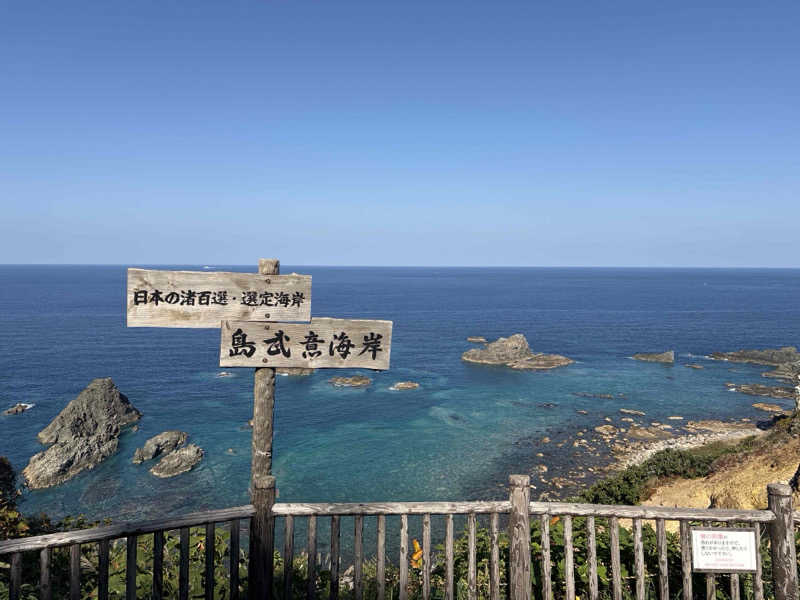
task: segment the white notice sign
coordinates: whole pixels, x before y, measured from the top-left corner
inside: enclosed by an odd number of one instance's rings
[[[693,570],[697,572],[727,573],[748,572],[756,572],[756,553],[758,548],[754,529],[718,528],[705,528],[700,527],[691,529],[691,538]]]

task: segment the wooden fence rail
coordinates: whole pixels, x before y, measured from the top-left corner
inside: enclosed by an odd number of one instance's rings
[[[793,513],[789,486],[769,486],[770,510],[736,510],[600,505],[529,501],[530,479],[526,476],[512,476],[509,500],[476,502],[300,503],[278,503],[273,505],[270,520],[283,519],[283,565],[293,565],[298,519],[304,519],[307,584],[304,593],[309,600],[317,600],[317,572],[324,565],[329,572],[329,599],[338,600],[342,581],[342,518],[353,524],[351,545],[345,547],[353,557],[346,584],[355,600],[363,600],[365,593],[365,529],[374,536],[375,587],[371,592],[380,600],[387,599],[387,557],[387,517],[399,518],[399,535],[393,584],[398,600],[408,600],[413,568],[413,591],[423,600],[433,597],[432,564],[441,564],[440,590],[435,596],[456,600],[454,534],[454,516],[465,521],[467,547],[465,577],[467,600],[478,600],[477,517],[486,518],[489,546],[484,575],[489,581],[483,592],[488,600],[531,600],[531,523],[537,523],[539,549],[535,555],[540,598],[576,600],[576,571],[579,558],[584,564],[588,600],[599,600],[601,589],[598,573],[598,534],[608,541],[607,557],[612,599],[627,597],[669,599],[678,595],[684,600],[693,600],[690,524],[713,523],[733,527],[745,524],[755,528],[759,540],[764,526],[769,534],[772,557],[772,587],[776,600],[797,600],[797,575],[793,526],[800,524],[800,513]],[[125,539],[125,598],[137,598],[137,540],[153,535],[152,586],[148,597],[163,598],[165,533],[179,531],[178,598],[189,599],[190,528],[204,527],[204,598],[213,600],[215,592],[215,536],[219,523],[229,530],[228,598],[238,599],[240,585],[239,558],[241,526],[254,518],[254,508],[250,505],[139,523],[113,525],[0,542],[0,555],[9,555],[9,599],[18,600],[23,579],[23,553],[39,551],[39,598],[53,598],[52,549],[69,548],[69,599],[81,597],[81,545],[96,544],[98,599],[109,598],[109,554],[111,541]],[[633,545],[633,571],[630,581],[624,581],[620,553],[620,528],[627,530]],[[657,560],[656,572],[646,572],[643,524],[654,525]],[[669,565],[667,522],[679,523],[680,564]],[[560,519],[559,537],[563,576],[554,579],[552,523]],[[409,520],[413,516],[421,530],[421,556],[411,561]],[[285,568],[281,589],[272,588],[278,597],[289,600],[293,593],[293,568]],[[757,600],[765,598],[760,558],[752,582],[752,597]],[[444,522],[443,556],[432,551],[434,524]],[[744,577],[728,576],[730,600],[741,600]],[[248,574],[263,568],[261,579],[272,581],[273,561],[248,565]],[[508,523],[509,554],[500,551],[500,516]],[[705,597],[714,600],[720,578],[706,575]],[[681,590],[670,590],[669,568],[681,570]],[[506,561],[505,587],[501,575],[501,557]],[[579,535],[583,541],[580,553],[574,543]],[[329,539],[318,539],[322,526]]]

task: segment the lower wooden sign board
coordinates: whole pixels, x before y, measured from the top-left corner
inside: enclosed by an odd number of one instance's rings
[[[220,367],[294,367],[317,368],[362,368],[384,370],[389,368],[391,347],[392,322],[380,320],[358,320],[323,318],[312,318],[308,324],[242,321],[222,321],[221,328]]]
[[[691,532],[692,563],[694,572],[709,573],[740,573],[757,572],[756,555],[758,549],[755,528],[728,528],[692,527]]]

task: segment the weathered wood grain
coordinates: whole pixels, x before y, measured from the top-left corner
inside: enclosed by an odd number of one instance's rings
[[[229,527],[230,538],[229,541],[229,571],[230,593],[230,600],[238,600],[239,596],[239,567],[240,545],[240,522],[238,519],[230,520]]]
[[[431,584],[431,517],[429,513],[423,516],[423,600],[430,600]]]
[[[448,514],[446,518],[446,533],[445,544],[446,566],[446,581],[445,600],[454,600],[454,519],[452,514]]]
[[[215,510],[194,512],[175,517],[132,523],[123,523],[80,530],[62,532],[33,537],[0,541],[0,554],[38,550],[49,547],[67,546],[73,543],[88,543],[140,535],[192,526],[200,526],[210,522],[225,522],[238,518],[249,518],[255,513],[252,505]]]
[[[205,564],[204,593],[205,600],[214,600],[214,583],[215,579],[214,574],[215,535],[215,523],[207,523],[205,529]]]
[[[621,568],[620,564],[619,525],[618,517],[612,516],[609,520],[609,527],[611,560],[613,587],[613,600],[622,600]]]
[[[665,521],[664,519],[657,519],[656,524],[657,546],[659,570],[659,600],[669,600],[669,584],[668,561],[668,552]]]
[[[70,547],[70,600],[80,600],[80,544],[72,544]]]
[[[331,557],[331,565],[330,569],[331,575],[331,581],[329,595],[329,600],[337,600],[339,595],[339,581],[340,577],[339,573],[340,555],[340,517],[334,514],[331,518],[331,531],[330,535]],[[291,600],[291,595],[285,594],[286,600]],[[287,516],[286,519],[291,519],[291,516]]]
[[[408,520],[407,515],[403,514],[401,518],[400,547],[399,568],[399,600],[408,600]]]
[[[768,508],[776,517],[769,527],[772,557],[772,569],[775,600],[797,600],[798,594],[798,585],[797,564],[792,506],[792,491],[790,485],[778,483],[772,483],[767,486],[768,496]]]
[[[128,272],[127,293],[127,327],[218,328],[223,320],[260,321],[309,321],[311,313],[311,277],[306,275],[288,275],[202,271],[167,271],[130,268]],[[226,294],[223,305],[222,292]]]
[[[9,582],[9,600],[19,600],[19,595],[21,590],[22,574],[22,553],[16,553],[12,555],[11,562],[11,570]]]
[[[385,544],[386,522],[385,515],[381,514],[377,518],[377,546],[376,550],[377,554],[376,575],[378,587],[377,594],[379,600],[385,600],[385,586],[386,582],[385,571]]]
[[[250,551],[250,567],[248,571],[248,592],[251,597],[260,598],[272,594],[274,574],[274,537],[275,521],[271,511],[276,499],[275,478],[271,475],[275,386],[275,369],[268,365],[258,365],[254,373],[253,426],[251,444],[251,475],[250,498],[255,510],[251,520],[249,545]],[[272,281],[278,277],[281,263],[275,259],[260,259],[259,264],[259,276],[265,281]]]
[[[319,318],[313,318],[310,323],[269,323],[245,321],[223,321],[220,334],[220,367],[267,367],[340,368],[361,368],[384,370],[389,368],[391,351],[392,321]]]
[[[563,518],[563,531],[565,559],[564,563],[565,579],[565,590],[567,600],[575,600],[574,557],[572,522],[572,517],[568,515]]]
[[[164,541],[164,531],[158,531],[153,534],[153,568],[152,595],[154,600],[160,600],[163,596],[163,563]]]
[[[512,600],[531,600],[531,578],[530,571],[531,567],[529,513],[528,509],[530,501],[530,477],[526,475],[509,475],[511,511],[509,521],[510,560],[511,566],[510,594]]]
[[[317,520],[315,514],[308,517],[307,540],[307,552],[308,556],[307,563],[307,585],[306,596],[308,600],[313,600],[316,596],[317,563],[316,556],[316,530]]]
[[[39,586],[40,596],[40,600],[52,600],[51,569],[52,550],[49,548],[43,548],[40,552],[40,582]]]
[[[109,539],[103,539],[99,541],[98,555],[98,600],[108,600],[109,592]]]
[[[542,592],[543,596],[543,600],[553,600],[552,577],[551,549],[550,544],[550,517],[543,513],[540,517],[541,543],[542,551],[542,564],[541,562],[543,588]],[[509,564],[512,562],[509,559]],[[511,581],[509,576],[509,582]]]
[[[499,515],[495,511],[490,518],[490,600],[500,600],[499,546]]]
[[[645,600],[645,580],[646,574],[645,570],[644,555],[642,536],[642,519],[633,519],[634,539],[634,545],[636,584],[636,600]]]
[[[715,600],[716,596],[716,580],[714,574],[706,574],[705,578],[706,584],[706,600]],[[706,527],[710,527],[712,522],[708,521],[704,521],[703,524]]]
[[[138,540],[137,536],[127,536],[126,541],[126,600],[136,600],[137,561]]]
[[[763,589],[762,566],[761,554],[759,550],[756,554],[756,572],[753,578],[753,582],[754,600],[763,600],[764,596]],[[761,528],[759,523],[755,523],[753,524],[755,531],[756,547],[760,549],[761,545]]]
[[[585,516],[606,517],[615,517],[627,519],[640,518],[650,520],[661,518],[672,520],[711,520],[721,522],[734,522],[739,521],[762,522],[766,523],[774,520],[774,514],[768,510],[707,509],[639,506],[605,505],[582,504],[555,502],[530,502],[530,513],[535,515],[544,514],[559,516],[569,515],[575,517]]]
[[[680,539],[681,551],[682,573],[682,590],[683,600],[692,600],[692,559],[689,522],[683,519],[680,523]]]
[[[362,578],[363,570],[363,515],[356,515],[354,518],[354,594],[355,600],[362,600],[363,596],[363,582]]]
[[[189,527],[182,527],[180,530],[180,539],[179,592],[179,596],[180,600],[188,600],[189,596]]]
[[[471,512],[478,514],[485,514],[493,512],[506,513],[510,511],[510,501],[478,501],[476,502],[386,502],[364,503],[276,503],[273,507],[273,515],[286,515],[303,516],[315,514],[320,516],[337,514],[341,516],[351,515],[392,515],[456,514],[467,514]]]
[[[475,513],[469,513],[468,518],[468,600],[477,600],[477,576],[476,553],[476,517]]]
[[[597,558],[596,537],[596,528],[595,517],[591,516],[586,518],[587,542],[587,560],[589,567],[589,600],[598,600],[599,591],[598,584]]]

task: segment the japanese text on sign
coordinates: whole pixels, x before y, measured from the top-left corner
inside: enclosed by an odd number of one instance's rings
[[[756,548],[755,531],[751,529],[717,528],[691,528],[693,569],[700,572],[751,572],[756,570]]]
[[[354,320],[315,318],[308,324],[235,322],[223,322],[221,335],[220,366],[266,366],[328,368],[359,368],[388,369],[391,341],[391,321]]]
[[[302,275],[264,275],[245,273],[163,271],[128,269],[127,326],[138,327],[219,327],[222,320],[230,319],[245,320],[310,321],[311,277]]]

